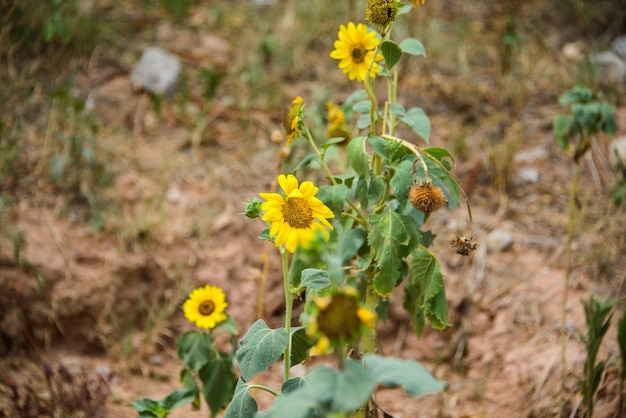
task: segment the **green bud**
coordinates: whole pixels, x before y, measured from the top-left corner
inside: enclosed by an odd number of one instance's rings
[[[244,208],[244,215],[248,218],[252,219],[260,217],[262,214],[261,206],[263,202],[257,198],[252,198],[245,203]]]

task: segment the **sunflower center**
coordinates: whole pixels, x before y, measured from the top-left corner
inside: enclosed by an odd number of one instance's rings
[[[311,226],[313,219],[313,213],[311,208],[306,199],[301,197],[291,197],[287,199],[282,208],[282,212],[285,222],[293,228],[305,229]]]
[[[206,316],[211,315],[215,310],[215,304],[211,301],[203,301],[199,306],[199,311],[201,315]]]
[[[359,45],[352,49],[351,56],[354,63],[360,63],[364,62],[366,54],[367,54],[367,50],[363,48],[363,47]]]
[[[351,297],[339,294],[334,296],[332,301],[328,307],[319,314],[318,321],[319,330],[325,335],[331,339],[337,339],[341,337],[347,338],[359,331],[360,321],[357,315],[358,303],[356,298]]]

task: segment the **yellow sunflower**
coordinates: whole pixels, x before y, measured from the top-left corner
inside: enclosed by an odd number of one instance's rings
[[[359,24],[355,26],[353,22],[349,22],[347,27],[341,24],[338,35],[339,39],[334,42],[335,49],[329,54],[332,58],[340,60],[338,67],[352,80],[364,81],[368,68],[374,57],[374,51],[379,42],[374,31],[368,32],[366,24]],[[368,75],[373,78],[380,70],[379,65],[375,61]],[[379,52],[376,56],[376,61],[382,60],[383,56]]]
[[[197,288],[192,291],[183,305],[183,310],[185,318],[191,322],[196,324],[198,328],[210,329],[215,328],[217,324],[227,319],[227,315],[224,312],[227,306],[225,299],[225,294],[222,289],[216,286],[207,285],[203,287]]]
[[[412,7],[414,8],[418,6],[423,5],[425,2],[425,0],[411,0],[412,2]]]
[[[303,106],[303,99],[298,95],[292,102],[290,106],[286,110],[283,119],[283,127],[287,135],[287,141],[286,145],[289,146],[295,137],[301,136],[300,126],[300,121],[302,120]]]
[[[276,246],[284,245],[289,252],[294,253],[299,244],[308,245],[315,237],[317,231],[321,231],[327,241],[329,234],[325,228],[334,229],[327,219],[335,217],[333,213],[322,201],[315,197],[318,190],[311,181],[304,181],[300,186],[295,176],[291,175],[286,176],[281,174],[277,179],[286,197],[276,193],[260,193],[261,197],[266,200],[260,208],[266,212],[261,219],[271,223],[269,235],[274,238]]]

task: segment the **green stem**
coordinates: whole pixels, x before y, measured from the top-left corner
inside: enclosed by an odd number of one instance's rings
[[[250,384],[252,385],[249,385],[249,389],[258,389],[263,390],[277,397],[280,395],[279,393],[268,387],[263,385],[254,384]]]
[[[562,314],[561,327],[561,370],[562,376],[561,389],[565,391],[565,385],[567,369],[566,349],[567,339],[567,311],[569,288],[569,282],[572,270],[571,262],[572,256],[572,242],[575,222],[576,203],[578,188],[580,173],[580,165],[577,161],[575,165],[575,170],[569,204],[569,216],[565,257],[565,274],[563,286]]]
[[[284,247],[280,247],[280,251],[282,260],[283,275],[285,299],[286,308],[285,317],[285,328],[288,338],[288,344],[284,354],[284,368],[285,380],[289,379],[290,375],[292,346],[291,325],[291,321],[294,297],[293,293],[292,293],[288,275],[288,254]]]

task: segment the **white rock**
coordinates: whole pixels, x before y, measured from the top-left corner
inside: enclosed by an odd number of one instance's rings
[[[539,170],[535,168],[531,167],[523,167],[518,170],[517,175],[520,180],[525,183],[538,183],[540,176]]]
[[[626,164],[626,136],[622,136],[614,140],[613,140],[609,146],[609,158],[610,164],[614,167],[616,167],[618,163],[618,156],[622,163]]]
[[[605,51],[591,57],[591,60],[599,65],[600,69],[600,73],[605,82],[620,84],[625,85],[626,83],[626,63],[619,56],[614,53],[609,51]]]
[[[166,196],[168,201],[172,203],[177,203],[180,201],[182,194],[179,188],[173,187],[168,190]]]
[[[173,94],[176,88],[177,81],[181,71],[182,65],[179,59],[175,56],[158,47],[149,47],[144,50],[140,60],[133,69],[131,75],[131,80],[133,84],[141,87],[153,93],[163,95],[169,95]]]
[[[505,251],[511,247],[513,242],[513,238],[511,234],[505,231],[496,229],[490,232],[487,236],[486,240],[487,250],[494,252],[500,252]]]
[[[621,58],[622,60],[626,61],[626,35],[622,35],[613,40],[611,44],[611,51]]]

